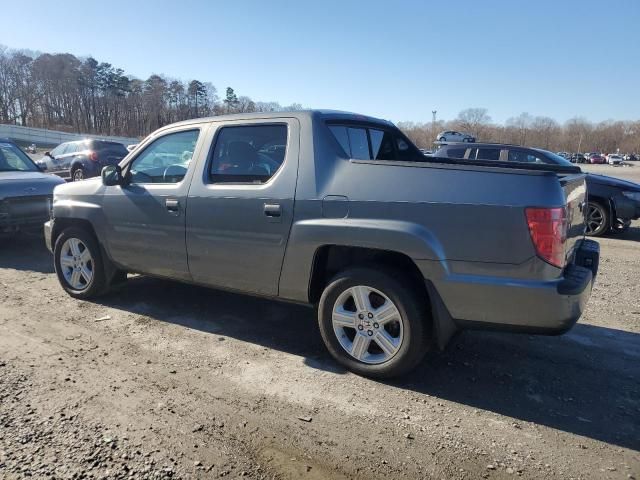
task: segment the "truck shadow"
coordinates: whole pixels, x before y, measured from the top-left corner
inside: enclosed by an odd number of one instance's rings
[[[558,337],[550,337],[475,331],[462,332],[442,354],[432,354],[409,376],[389,384],[515,418],[516,425],[518,420],[530,422],[640,451],[640,334],[586,324],[577,324],[569,333]]]
[[[404,378],[381,383],[512,417],[516,424],[521,421],[531,422],[640,451],[640,334],[579,323],[570,333],[560,337],[547,337],[475,331],[463,332],[455,338],[445,352],[430,354],[416,370]],[[307,366],[340,374],[347,372],[330,359],[321,341],[313,310],[305,307],[143,277],[129,278],[127,288],[103,298],[100,303],[192,329],[233,338],[304,357]]]
[[[47,250],[42,232],[38,232],[32,233],[21,233],[14,235],[0,235],[0,268],[9,268],[24,271],[30,271],[44,273],[54,273],[53,260],[51,253]]]

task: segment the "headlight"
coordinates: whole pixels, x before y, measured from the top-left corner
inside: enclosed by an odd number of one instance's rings
[[[634,192],[624,191],[626,192],[622,192],[624,196],[630,199],[640,202],[640,191]]]

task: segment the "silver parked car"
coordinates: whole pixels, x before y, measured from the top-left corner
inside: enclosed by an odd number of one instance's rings
[[[48,219],[51,210],[53,191],[55,186],[65,183],[62,179],[53,175],[42,173],[33,161],[12,141],[5,139],[0,139],[0,234],[14,233],[20,230],[36,229],[40,230],[42,223]]]
[[[475,142],[476,138],[472,135],[455,131],[444,131],[439,133],[437,137],[437,141],[442,142]]]
[[[607,163],[611,165],[619,165],[623,164],[624,160],[622,155],[616,154],[610,154],[606,156],[607,160]]]

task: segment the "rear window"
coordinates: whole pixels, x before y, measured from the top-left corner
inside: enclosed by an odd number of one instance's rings
[[[328,126],[334,137],[346,155],[351,159],[370,160],[425,161],[425,157],[417,148],[395,131],[368,126],[331,124]]]
[[[91,149],[98,151],[108,150],[115,153],[121,153],[125,155],[129,152],[124,145],[116,142],[93,141],[91,145]]]

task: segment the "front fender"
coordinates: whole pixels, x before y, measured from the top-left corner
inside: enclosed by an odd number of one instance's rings
[[[345,218],[337,219],[323,219],[297,221],[292,226],[281,273],[279,289],[279,296],[286,299],[304,302],[308,301],[308,290],[315,252],[323,246],[332,245],[367,248],[391,251],[403,254],[414,260],[431,260],[430,264],[434,270],[433,276],[438,277],[445,275],[448,271],[442,246],[436,237],[424,226],[409,222],[394,220],[374,220]]]

